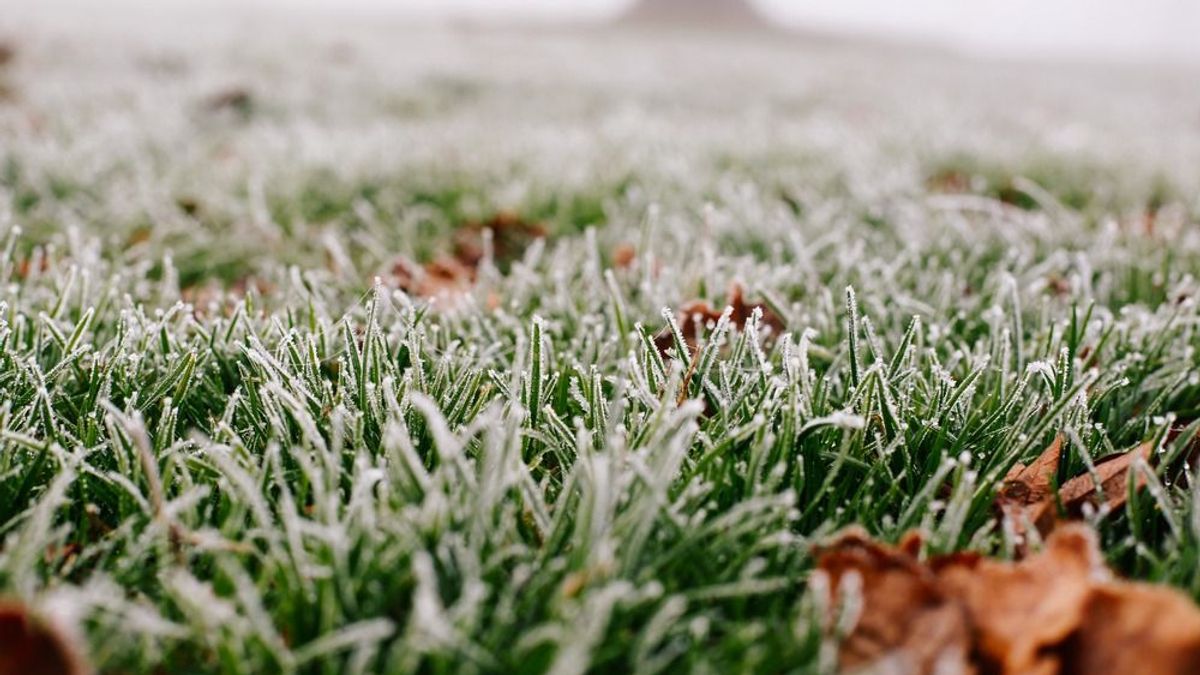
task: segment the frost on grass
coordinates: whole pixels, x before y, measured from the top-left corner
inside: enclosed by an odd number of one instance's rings
[[[1200,184],[1196,96],[1145,77],[1078,69],[1034,76],[912,57],[877,60],[881,75],[864,81],[860,55],[772,44],[660,42],[617,36],[615,45],[524,36],[393,32],[346,24],[344,44],[326,26],[271,24],[252,42],[216,19],[135,29],[101,16],[86,25],[42,17],[3,76],[16,95],[0,111],[0,591],[31,616],[52,616],[103,672],[661,672],[831,668],[838,649],[811,581],[812,543],[852,523],[887,541],[918,527],[932,550],[1017,554],[1037,544],[994,508],[1006,476],[1061,437],[1056,478],[1102,484],[1106,498],[1066,514],[1098,525],[1105,555],[1119,573],[1199,592],[1200,516],[1191,470],[1198,413],[1198,203],[1185,187]],[[468,246],[471,271],[446,303],[390,272],[401,258],[416,272]],[[1145,488],[1111,493],[1103,460],[1138,446],[1149,454],[1119,476]],[[508,241],[496,213],[514,213],[542,228]],[[672,64],[663,70],[628,67],[639,58]]]

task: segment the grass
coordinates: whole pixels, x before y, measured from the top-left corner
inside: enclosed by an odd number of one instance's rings
[[[1200,244],[1195,179],[1200,132],[1147,84],[1074,70],[1027,88],[1022,107],[996,106],[975,74],[998,66],[898,62],[881,82],[854,82],[855,54],[812,55],[786,46],[730,44],[753,75],[720,64],[706,44],[621,42],[620,49],[500,36],[465,38],[466,63],[442,36],[413,38],[411,65],[386,60],[393,38],[358,26],[356,66],[331,64],[320,48],[280,61],[288,27],[274,27],[236,59],[235,42],[170,40],[121,47],[96,84],[78,75],[88,57],[124,43],[101,28],[46,20],[39,29],[74,39],[78,54],[28,47],[13,67],[21,98],[2,112],[0,293],[0,589],[76,626],[102,672],[829,672],[836,642],[822,624],[823,598],[806,587],[813,542],[854,523],[889,541],[920,527],[933,551],[973,549],[1004,556],[1014,549],[991,505],[998,481],[1015,462],[1036,456],[1059,432],[1069,440],[1064,476],[1082,473],[1089,462],[1151,439],[1157,448],[1150,484],[1117,513],[1094,513],[1109,560],[1125,575],[1172,584],[1200,599],[1200,498],[1188,464],[1200,414]],[[546,222],[552,234],[504,271],[485,261],[472,294],[452,308],[404,294],[385,273],[396,254],[425,258],[449,250],[455,225],[506,209]],[[785,321],[786,334],[718,322],[702,335],[695,362],[653,344],[687,300],[721,302],[735,281]],[[196,105],[217,85],[242,77],[257,104],[229,117]],[[665,74],[612,74],[623,59],[681,49],[695,61]],[[1085,143],[1034,113],[1065,109]],[[395,111],[396,96],[420,98],[426,86],[436,109]],[[163,77],[145,54],[181,59],[185,74]],[[612,249],[627,241],[639,254],[632,267],[613,266]],[[759,119],[729,107],[728,95],[760,102]],[[564,71],[540,57],[586,56]],[[1103,106],[1112,90],[1137,94]],[[968,179],[949,191],[947,171]],[[1062,80],[1084,88],[1059,95]]]

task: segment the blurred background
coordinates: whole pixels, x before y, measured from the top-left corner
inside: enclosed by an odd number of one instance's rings
[[[386,269],[397,252],[422,260],[436,254],[444,234],[464,222],[484,222],[498,213],[518,213],[567,234],[603,224],[615,244],[654,205],[677,220],[678,231],[725,228],[704,209],[711,202],[724,208],[729,237],[751,249],[776,208],[811,219],[872,217],[917,195],[985,198],[985,206],[1036,206],[1028,190],[1097,221],[1139,219],[1171,202],[1200,209],[1194,188],[1200,181],[1200,0],[153,0],[0,0],[0,214],[9,209],[36,238],[53,239],[69,224],[107,235],[114,248],[129,248],[150,266],[170,249],[184,284],[236,283],[279,262],[319,268],[336,259],[347,280],[362,281],[358,271]],[[244,237],[255,245],[229,247],[230,237]]]
[[[1200,1],[1183,0],[909,0],[900,3],[889,0],[207,0],[115,0],[101,3],[88,0],[2,0],[0,8],[34,4],[106,13],[124,10],[157,11],[187,9],[254,12],[265,8],[350,15],[370,14],[438,21],[601,24],[630,16],[656,16],[665,23],[717,23],[721,18],[740,17],[752,12],[758,21],[779,28],[935,44],[993,57],[1046,58],[1132,62],[1200,62]]]

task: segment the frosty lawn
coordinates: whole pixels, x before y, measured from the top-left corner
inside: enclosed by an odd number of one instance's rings
[[[934,553],[968,548],[1008,556],[1015,547],[992,506],[999,478],[1064,435],[1064,477],[1147,440],[1155,445],[1150,482],[1115,513],[1093,512],[1109,563],[1124,574],[1200,593],[1200,497],[1188,467],[1199,418],[1200,98],[1184,73],[954,63],[949,57],[799,45],[637,37],[405,32],[397,26],[267,21],[251,30],[201,17],[139,30],[100,16],[83,22],[30,11],[28,34],[0,74],[8,98],[0,106],[0,590],[76,633],[80,647],[103,672],[719,672],[828,671],[837,647],[807,586],[813,544],[854,523],[887,541],[920,527]],[[403,291],[393,272],[399,256],[420,264],[452,251],[456,229],[506,211],[549,230],[504,260],[493,246],[463,294],[434,300]],[[654,343],[683,305],[698,298],[720,307],[734,283],[762,308],[745,323],[706,326],[693,360],[682,331],[666,351]],[[767,310],[783,324],[782,335],[759,324]]]

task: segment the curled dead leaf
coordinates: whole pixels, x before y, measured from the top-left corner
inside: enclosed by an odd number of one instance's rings
[[[844,670],[889,664],[900,672],[966,672],[969,640],[963,609],[939,588],[936,575],[918,562],[914,551],[886,546],[872,540],[859,530],[843,535],[829,547],[818,552],[817,568],[828,577],[830,588],[844,598],[853,587],[860,596],[861,608],[858,620],[852,631],[839,645],[839,663]]]
[[[405,258],[398,258],[393,264],[390,277],[397,287],[412,295],[435,301],[443,307],[454,307],[470,292],[476,277],[476,270],[454,258],[444,256],[421,266]]]
[[[1032,525],[1041,532],[1048,532],[1052,527],[1056,515],[1053,502],[1053,482],[1059,467],[1063,442],[1063,438],[1060,434],[1029,466],[1019,462],[1013,466],[1005,477],[997,494],[995,502],[1003,517],[1009,520],[1017,537],[1023,537],[1027,525]]]
[[[837,600],[845,604],[853,594],[861,605],[858,621],[839,646],[839,663],[843,669],[874,668],[913,673],[972,672],[1006,675],[1111,674],[1137,672],[1181,674],[1200,672],[1200,611],[1190,599],[1173,589],[1112,579],[1102,560],[1094,533],[1084,525],[1068,524],[1052,533],[1043,551],[1019,562],[992,560],[967,552],[920,561],[911,542],[899,548],[874,542],[857,530],[843,535],[818,552],[817,569],[830,580]]]
[[[1103,459],[1095,464],[1095,472],[1086,472],[1063,483],[1055,491],[1054,479],[1059,470],[1064,438],[1060,435],[1029,466],[1018,462],[1006,475],[996,496],[995,503],[1002,517],[1008,521],[1023,552],[1025,543],[1023,537],[1030,525],[1044,535],[1054,529],[1060,518],[1059,506],[1068,517],[1077,518],[1081,516],[1085,505],[1102,506],[1109,512],[1121,508],[1128,499],[1129,472],[1137,459],[1150,460],[1152,446],[1147,442],[1127,452]],[[1135,488],[1141,488],[1145,483],[1145,477],[1137,475]]]
[[[91,671],[80,651],[64,630],[34,612],[20,601],[0,601],[0,675],[85,675]]]
[[[181,288],[180,299],[191,306],[195,317],[204,317],[218,315],[231,316],[239,300],[252,293],[260,297],[273,294],[277,288],[269,281],[249,275],[241,277],[225,287],[211,279],[201,283]]]
[[[1083,621],[1083,611],[1094,582],[1107,576],[1091,532],[1081,527],[1064,528],[1050,538],[1044,551],[1016,564],[977,557],[967,563],[961,558],[945,562],[935,562],[941,587],[960,601],[967,612],[975,637],[973,648],[986,672],[1013,673],[1058,673],[1062,655],[1054,654],[1054,647],[1066,641]]]
[[[478,278],[478,271],[487,255],[488,240],[490,236],[492,259],[505,267],[520,258],[533,242],[546,236],[547,232],[543,225],[526,221],[513,213],[502,212],[485,221],[464,224],[454,233],[453,254],[440,256],[422,265],[402,256],[396,257],[386,277],[397,287],[409,294],[435,301],[442,307],[455,307],[470,294]],[[503,304],[501,296],[490,290],[485,299],[487,309],[496,309]]]
[[[1094,475],[1089,472],[1066,481],[1059,489],[1059,498],[1068,515],[1078,517],[1082,512],[1084,505],[1090,503],[1097,506],[1102,503],[1110,511],[1120,508],[1125,504],[1129,497],[1128,483],[1130,471],[1137,460],[1149,461],[1153,447],[1151,443],[1143,443],[1130,451],[1106,458],[1096,463]],[[1139,489],[1145,485],[1146,479],[1142,474],[1136,474],[1134,488]]]
[[[785,327],[783,320],[766,304],[760,302],[752,303],[746,301],[744,291],[741,285],[735,282],[730,287],[725,306],[731,309],[730,324],[736,331],[742,329],[757,310],[761,311],[760,322],[760,335],[768,340],[781,335]],[[724,311],[713,308],[707,301],[697,300],[682,304],[677,314],[677,321],[690,352],[689,357],[695,354],[704,333],[713,329]],[[674,339],[668,327],[654,336],[654,342],[660,353],[665,357],[674,346]]]
[[[484,221],[465,223],[457,229],[454,236],[453,257],[463,265],[476,268],[481,264],[485,255],[485,232],[490,231],[492,242],[492,255],[497,264],[505,266],[520,258],[534,240],[545,238],[548,233],[544,225],[527,221],[514,213],[505,211],[496,214]]]

